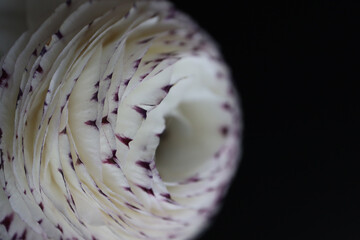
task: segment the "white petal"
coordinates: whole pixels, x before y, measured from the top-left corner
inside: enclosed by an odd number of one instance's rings
[[[46,21],[41,20],[46,13],[31,17],[32,28],[41,23],[39,29],[25,33],[3,59],[0,80],[0,107],[1,153],[0,182],[5,191],[1,196],[0,208],[6,208],[5,215],[12,212],[23,221],[19,228],[26,227],[39,234],[45,239],[126,239],[131,240],[154,239],[190,239],[206,227],[210,218],[218,209],[219,203],[235,171],[237,163],[240,125],[237,97],[233,90],[229,71],[220,56],[215,44],[185,15],[174,11],[171,5],[165,1],[123,1],[111,0],[93,1],[76,0],[63,3]],[[48,12],[52,12],[50,3],[46,8]]]

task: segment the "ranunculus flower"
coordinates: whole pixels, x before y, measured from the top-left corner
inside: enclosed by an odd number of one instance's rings
[[[58,7],[46,21],[37,16],[36,9],[30,4],[31,16],[28,20],[29,31],[25,32],[7,52],[0,65],[0,184],[0,239],[120,239],[129,240],[152,239],[156,240],[192,238],[208,225],[209,219],[216,211],[236,169],[239,154],[240,114],[237,97],[228,69],[214,43],[189,17],[178,11],[166,1],[95,0],[91,1],[67,0]],[[45,6],[36,6],[42,9],[52,1],[41,1]]]

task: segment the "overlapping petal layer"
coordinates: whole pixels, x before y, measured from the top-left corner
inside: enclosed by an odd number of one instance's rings
[[[206,226],[210,216],[214,214],[236,168],[238,158],[240,125],[238,102],[228,71],[216,47],[209,37],[185,15],[177,11],[166,1],[103,1],[68,1],[58,7],[53,15],[41,25],[37,31],[26,33],[16,42],[2,62],[0,85],[0,150],[1,156],[0,179],[2,187],[0,191],[0,234],[3,238],[42,239],[190,239]]]

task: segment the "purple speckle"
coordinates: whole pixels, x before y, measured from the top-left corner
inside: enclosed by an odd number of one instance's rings
[[[97,125],[96,124],[96,120],[89,120],[85,122],[86,125],[94,127],[97,129],[98,129]]]
[[[42,72],[43,74],[43,70],[41,66],[39,64],[35,71],[41,74]]]
[[[190,39],[192,39],[194,37],[195,33],[196,32],[189,32],[185,37],[185,38]]]
[[[108,164],[115,165],[119,167],[118,163],[115,161],[115,158],[111,157],[103,161],[103,163]]]
[[[63,179],[64,180],[65,180],[63,170],[59,168],[58,167],[58,171],[61,175]]]
[[[141,115],[145,120],[147,116],[147,110],[144,109],[138,106],[134,106],[133,109],[136,111],[140,114],[141,114]]]
[[[226,126],[222,126],[220,129],[220,134],[221,132],[222,136],[226,137],[227,136],[229,132],[229,128]]]
[[[150,73],[147,73],[141,76],[140,77],[140,81],[141,81],[146,78],[149,74]]]
[[[135,62],[134,60],[133,67],[135,69],[137,69],[138,68],[141,61],[141,57],[139,60],[138,58]]]
[[[78,165],[83,164],[83,163],[80,158],[77,158],[76,164]]]
[[[145,192],[150,195],[155,196],[155,195],[152,188],[147,188],[143,186],[139,185],[137,185],[139,188]]]
[[[66,5],[69,6],[71,5],[72,1],[73,0],[66,0]]]
[[[141,210],[139,208],[131,204],[126,202],[125,205],[129,207],[130,208],[137,210]]]
[[[192,48],[192,51],[196,52],[201,50],[201,46],[196,46]],[[193,55],[198,56],[196,54]]]
[[[117,157],[116,159],[116,154],[117,150],[113,149],[115,150],[112,150],[112,156],[103,161],[103,163],[108,164],[116,165],[119,169],[120,167],[116,161]]]
[[[59,29],[55,34],[56,35],[58,39],[62,39],[63,37],[62,33],[61,33]]]
[[[2,150],[0,148],[0,169],[2,169],[4,165],[3,154]]]
[[[94,86],[94,87],[98,88],[100,83],[100,81],[97,81],[95,85]]]
[[[21,98],[23,94],[22,90],[19,88],[19,92],[17,97],[17,101],[19,101]]]
[[[139,233],[143,236],[147,238],[149,238],[144,232],[140,231]]]
[[[171,199],[171,197],[169,193],[161,193],[160,195],[163,197],[167,199]]]
[[[124,187],[124,191],[125,190],[132,193],[132,191],[130,187]]]
[[[200,177],[194,176],[192,177],[191,177],[187,179],[182,183],[184,184],[191,183],[195,183],[200,181],[202,179],[198,178]]]
[[[18,238],[17,237],[17,233],[16,233],[12,236],[11,240],[17,240]]]
[[[75,204],[75,202],[73,196],[70,194],[71,201],[74,206]]]
[[[109,74],[105,79],[105,80],[109,80],[112,79],[113,73]]]
[[[2,135],[3,133],[1,127],[0,130],[0,144],[2,139]]]
[[[59,133],[62,134],[66,134],[67,133],[66,128],[66,127]]]
[[[167,58],[165,57],[161,57],[154,60],[155,63],[159,63],[165,60]]]
[[[222,72],[218,72],[217,71],[216,76],[218,79],[223,79],[225,76],[226,75]]]
[[[37,57],[37,49],[34,49],[34,51],[32,53],[33,56]]]
[[[3,67],[2,69],[2,73],[0,79],[0,87],[2,85],[3,81],[7,80],[9,76],[5,69]],[[7,84],[8,83],[5,83],[5,88]]]
[[[74,171],[75,169],[73,161],[70,161],[70,162],[71,167]]]
[[[99,91],[95,92],[90,100],[93,101],[99,102],[98,101],[98,92]]]
[[[21,240],[25,240],[26,239],[27,231],[26,229],[25,229],[19,239]]]
[[[174,85],[171,84],[167,85],[161,88],[161,89],[167,93],[168,93],[173,86]]]
[[[176,9],[173,7],[172,6],[169,10],[168,15],[164,18],[167,19],[171,19],[175,18],[176,14]]]
[[[43,203],[41,201],[39,204],[40,209],[43,211],[44,209]]]
[[[130,78],[124,81],[124,85],[127,86],[129,84],[130,80]]]
[[[149,42],[154,38],[152,37],[145,39],[138,42],[138,44],[144,44]]]
[[[36,222],[40,225],[42,223],[43,219],[41,219]]]
[[[150,71],[152,71],[159,65],[157,64],[153,65],[150,69]]]
[[[116,134],[116,138],[121,142],[128,147],[129,147],[129,143],[134,139],[129,138],[124,136],[124,137],[118,134]]]
[[[151,170],[150,166],[150,162],[138,160],[137,162],[136,160],[136,164],[141,167],[145,169],[150,171]]]
[[[201,215],[209,214],[211,212],[209,210],[205,208],[202,208],[198,210],[198,213]]]
[[[98,192],[102,195],[106,197],[108,197],[102,190],[98,188]]]
[[[227,92],[228,92],[229,95],[234,95],[235,93],[234,89],[231,87],[230,87]]]
[[[114,110],[110,113],[117,114],[118,110],[118,108],[114,108]]]
[[[232,107],[231,106],[230,104],[226,102],[227,103],[222,104],[222,108],[227,111],[230,111]]]
[[[6,229],[6,231],[9,231],[9,229],[14,217],[14,213],[12,213],[6,216],[5,217],[0,223],[2,226],[3,224]]]
[[[217,151],[214,155],[215,158],[219,158],[222,152],[221,149]]]
[[[59,224],[55,227],[62,233],[63,233],[63,229],[62,228]]]
[[[175,239],[177,236],[178,235],[172,234],[171,234],[167,237],[170,239]]]
[[[106,116],[105,115],[102,119],[102,124],[109,124],[108,117]]]
[[[113,100],[116,102],[120,101],[119,100],[118,92],[117,91],[114,95]]]
[[[40,52],[40,56],[46,55],[45,54],[47,51],[46,47],[44,46]]]

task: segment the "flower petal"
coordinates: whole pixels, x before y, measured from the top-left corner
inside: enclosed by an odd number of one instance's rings
[[[207,225],[210,218],[217,210],[221,199],[236,169],[239,151],[240,111],[236,94],[233,90],[229,70],[222,60],[215,43],[187,16],[174,10],[173,6],[165,1],[69,1],[60,5],[51,16],[37,28],[24,34],[11,49],[3,61],[0,86],[0,151],[1,155],[0,180],[3,190],[0,207],[6,209],[2,217],[5,231],[11,218],[19,217],[23,221],[17,229],[31,229],[46,239],[187,239],[196,235]]]

